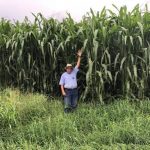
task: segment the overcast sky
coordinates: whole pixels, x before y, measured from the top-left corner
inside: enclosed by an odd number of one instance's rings
[[[0,0],[0,18],[2,17],[13,20],[13,19],[18,20],[23,20],[25,16],[28,16],[29,19],[33,19],[33,17],[31,13],[36,13],[40,12],[46,17],[53,17],[59,19],[63,18],[66,14],[66,12],[69,12],[76,21],[80,20],[85,13],[89,11],[90,7],[91,8],[94,10],[101,10],[105,5],[107,9],[108,8],[111,8],[112,10],[112,4],[114,4],[118,7],[125,5],[127,5],[128,9],[131,10],[138,2],[140,5],[141,9],[143,9],[146,2],[148,5],[150,10],[150,0],[103,0],[104,1],[100,0]]]

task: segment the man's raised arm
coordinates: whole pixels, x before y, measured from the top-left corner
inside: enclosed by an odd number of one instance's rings
[[[76,67],[79,68],[80,66],[81,59],[82,51],[80,50],[78,50],[77,57],[78,57]]]

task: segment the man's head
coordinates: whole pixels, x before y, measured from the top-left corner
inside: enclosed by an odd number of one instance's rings
[[[72,72],[73,68],[72,64],[67,64],[65,68],[67,73],[71,74],[70,73]]]

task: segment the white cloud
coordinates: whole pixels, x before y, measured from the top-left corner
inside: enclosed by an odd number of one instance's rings
[[[72,17],[76,19],[77,20],[81,19],[81,18],[85,13],[89,11],[90,7],[91,9],[100,11],[105,5],[107,9],[108,8],[109,8],[113,9],[111,4],[115,4],[118,8],[119,7],[123,5],[127,5],[128,9],[131,10],[138,2],[143,9],[145,3],[148,3],[150,8],[150,0],[124,0],[126,1],[118,0],[72,0],[0,0],[0,17],[4,17],[10,19],[19,19],[21,20],[25,17],[23,16],[28,16],[31,20],[33,17],[31,14],[31,12],[35,13],[41,12],[45,17],[49,17],[52,16],[56,18],[61,19],[66,13],[67,12],[71,13]]]

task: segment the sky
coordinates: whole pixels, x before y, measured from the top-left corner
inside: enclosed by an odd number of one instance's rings
[[[0,18],[4,18],[12,20],[23,20],[26,15],[31,20],[34,18],[32,14],[32,13],[36,14],[40,12],[41,13],[47,18],[52,17],[57,19],[60,20],[66,16],[66,12],[70,13],[73,18],[77,21],[79,21],[82,17],[87,12],[92,8],[93,10],[98,11],[102,10],[103,7],[106,6],[106,8],[114,10],[113,9],[112,4],[114,4],[118,7],[125,5],[127,6],[129,10],[132,10],[134,6],[138,3],[140,4],[141,9],[144,9],[144,5],[147,3],[149,7],[149,11],[150,9],[150,0],[0,0]]]

